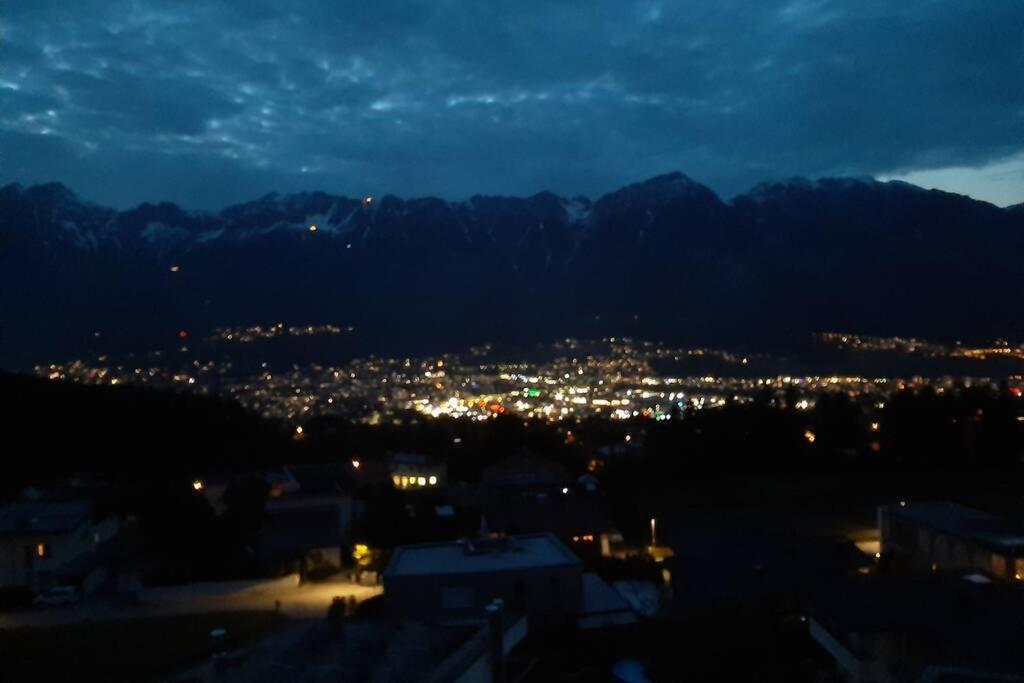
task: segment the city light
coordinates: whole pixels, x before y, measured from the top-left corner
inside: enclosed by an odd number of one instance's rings
[[[484,421],[512,413],[526,420],[557,422],[597,417],[613,420],[667,420],[689,413],[751,403],[766,395],[771,406],[784,407],[790,391],[799,392],[793,407],[810,410],[821,395],[832,394],[863,398],[865,404],[881,411],[885,397],[894,392],[901,379],[839,375],[778,376],[676,375],[657,373],[656,364],[696,356],[739,367],[743,358],[722,350],[677,348],[659,343],[619,338],[594,341],[567,339],[551,350],[547,361],[488,361],[489,346],[476,347],[462,356],[453,354],[427,359],[367,357],[332,366],[309,365],[273,368],[265,364],[253,374],[240,373],[230,362],[183,356],[184,367],[176,367],[155,351],[145,363],[132,367],[95,360],[36,366],[37,375],[51,379],[89,384],[129,384],[177,388],[186,385],[196,393],[215,393],[235,400],[264,417],[289,421],[325,415],[343,415],[373,424],[407,417],[412,412],[424,417]],[[287,336],[300,338],[356,334],[352,324],[289,325],[277,323],[219,328],[203,339],[208,344],[251,344]],[[916,379],[902,382],[906,386],[938,385],[935,390],[953,389],[952,378],[940,381]],[[622,435],[620,443],[631,446],[641,441],[632,433]],[[879,432],[882,424],[877,418],[866,423],[871,433]],[[182,328],[178,335],[182,340],[191,335]],[[1018,380],[1010,389],[1024,385]]]

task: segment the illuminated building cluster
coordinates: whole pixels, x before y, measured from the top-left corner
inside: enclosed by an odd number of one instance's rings
[[[236,327],[216,328],[211,336],[206,339],[212,341],[242,343],[249,343],[259,340],[263,340],[286,336],[299,337],[338,335],[354,332],[354,328],[350,326],[343,327],[332,325],[286,326],[282,323],[268,326],[255,325],[244,327]]]
[[[507,414],[548,421],[596,416],[619,420],[637,418],[662,420],[678,414],[767,398],[772,404],[808,411],[822,393],[841,393],[878,403],[892,391],[928,384],[940,393],[960,382],[989,382],[985,379],[939,379],[842,376],[760,376],[749,374],[761,359],[706,349],[675,349],[662,344],[614,338],[597,341],[563,340],[551,346],[544,361],[496,360],[490,346],[475,347],[464,354],[427,358],[359,358],[338,366],[313,364],[274,367],[262,362],[256,371],[244,371],[227,361],[199,360],[185,346],[172,353],[154,352],[130,363],[113,363],[103,355],[91,362],[81,361],[36,367],[39,376],[88,384],[128,384],[164,387],[228,396],[261,415],[298,424],[316,415],[335,414],[374,423],[404,418],[412,412],[424,416],[484,420]],[[245,341],[285,334],[339,334],[345,330],[338,326],[297,328],[279,325],[217,331],[227,341]],[[674,373],[678,361],[707,356],[738,371],[696,375]],[[1011,378],[1010,391],[1021,395],[1022,378]]]
[[[969,358],[983,360],[995,357],[1006,357],[1024,360],[1024,345],[1012,345],[1008,341],[1000,339],[990,345],[978,347],[966,346],[959,342],[952,345],[946,345],[913,338],[891,337],[873,337],[846,333],[828,332],[819,336],[823,342],[836,348],[870,352],[896,352],[934,358]]]

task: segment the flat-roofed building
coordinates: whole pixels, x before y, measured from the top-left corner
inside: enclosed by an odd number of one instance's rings
[[[984,571],[1003,579],[1024,578],[1024,525],[984,512],[951,502],[902,503],[879,508],[879,524],[881,535],[881,552],[890,558],[902,560],[919,569],[947,569]]]
[[[834,660],[838,680],[862,683],[1024,681],[1024,650],[1018,645],[1024,624],[1024,591],[1021,586],[997,581],[979,573],[938,571],[912,575],[886,574],[844,577],[823,587],[812,597],[809,626],[810,635]]]
[[[392,614],[400,618],[445,621],[479,617],[486,605],[500,597],[511,612],[527,614],[532,620],[553,621],[578,615],[583,607],[582,561],[552,534],[545,533],[492,539],[478,539],[396,547],[383,577],[386,601]]]

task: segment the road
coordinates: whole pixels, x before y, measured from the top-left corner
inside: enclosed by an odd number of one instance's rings
[[[205,584],[195,587],[185,586],[144,592],[138,603],[122,604],[98,598],[88,598],[77,604],[63,607],[39,608],[23,612],[0,614],[0,628],[15,628],[98,621],[246,610],[279,610],[293,619],[321,619],[325,617],[327,608],[334,597],[354,598],[359,602],[382,593],[380,586],[365,586],[341,579],[297,586],[294,580],[279,580],[247,585],[243,590],[227,583],[225,590],[217,590],[217,584]]]

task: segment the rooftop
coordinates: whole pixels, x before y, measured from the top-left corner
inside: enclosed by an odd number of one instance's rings
[[[14,536],[26,534],[56,534],[75,530],[90,517],[93,505],[84,501],[66,501],[64,502],[30,502],[14,503],[0,507],[0,535]]]
[[[903,633],[915,643],[933,665],[978,667],[994,671],[1020,671],[1024,663],[1024,653],[1015,644],[1024,623],[1024,590],[1021,586],[1002,582],[978,581],[978,574],[948,573],[941,572],[922,575],[875,575],[846,577],[822,588],[812,601],[812,616],[838,638],[856,650],[856,639],[850,639],[851,634],[869,632]]]
[[[1024,525],[981,511],[951,502],[919,502],[885,508],[889,515],[911,521],[919,525],[951,535],[983,544],[994,550],[1011,553],[1024,552]]]
[[[327,464],[289,464],[284,469],[286,474],[290,476],[299,486],[299,495],[325,495],[343,493],[351,490],[351,475],[347,466],[339,463],[329,463]]]
[[[384,576],[422,576],[446,574],[450,575],[500,572],[545,567],[581,565],[581,561],[551,533],[515,536],[497,539],[477,539],[440,543],[405,546],[396,548]]]

